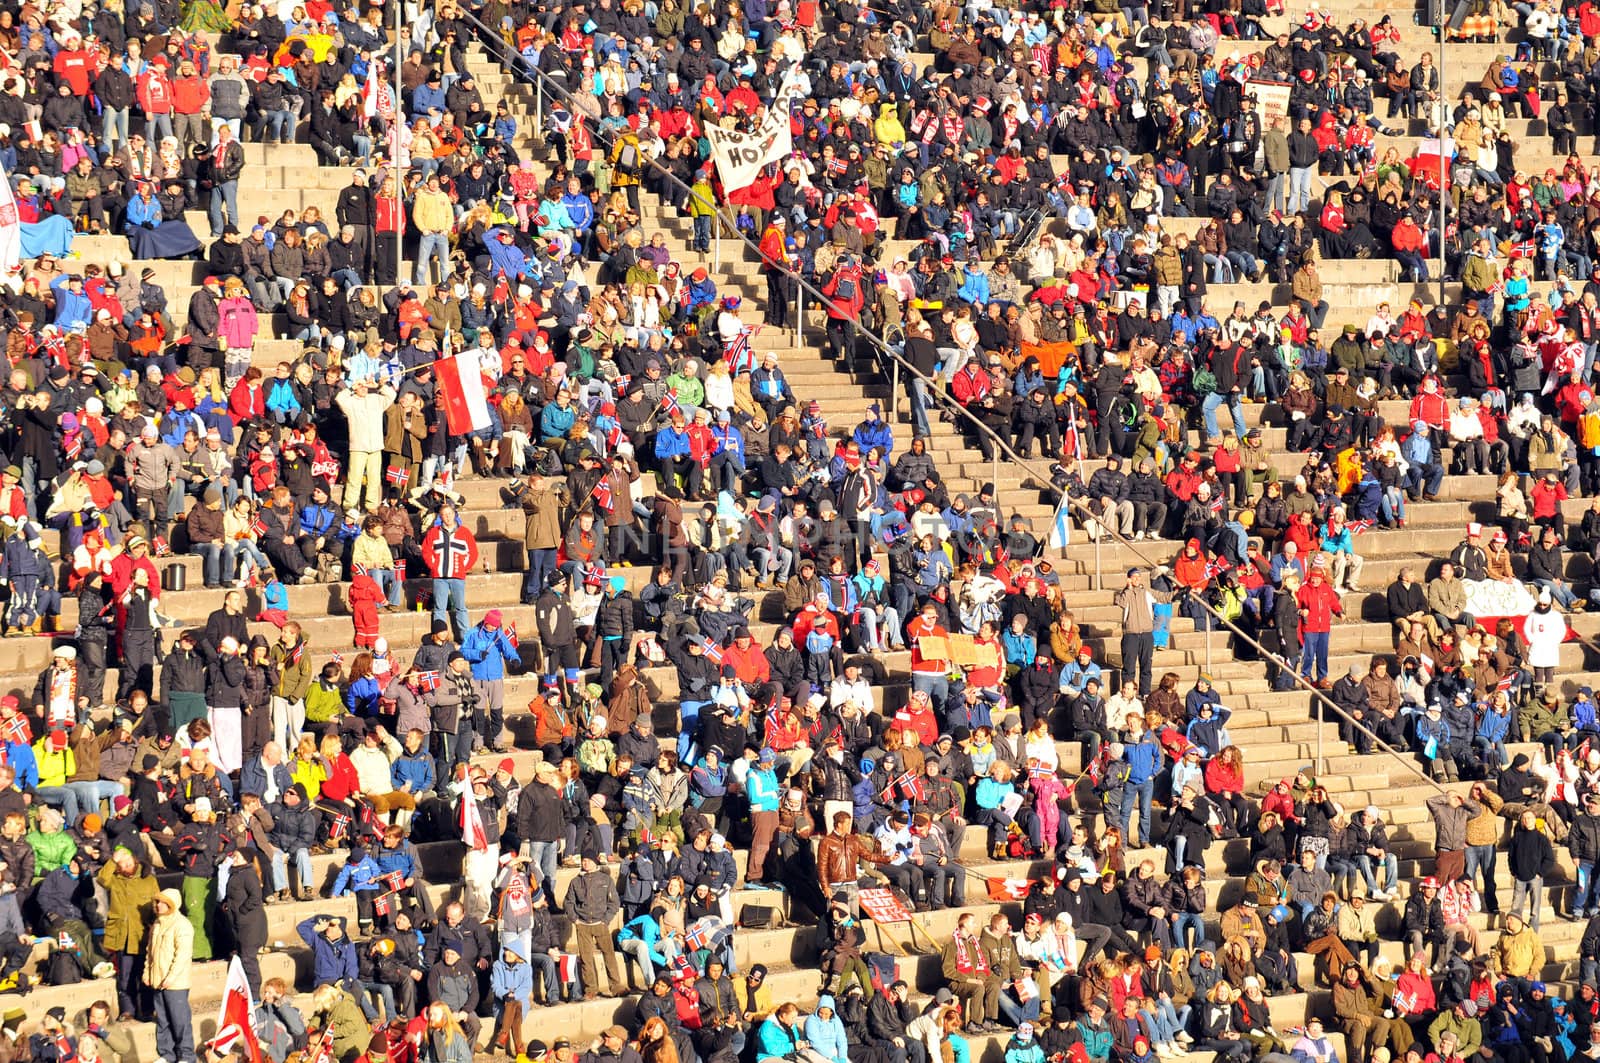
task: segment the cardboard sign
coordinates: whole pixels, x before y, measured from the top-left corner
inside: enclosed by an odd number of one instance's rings
[[[964,669],[983,667],[998,667],[1001,661],[999,645],[977,643],[974,636],[963,634],[952,634],[947,636],[921,636],[918,640],[919,649],[924,659],[949,661]]]
[[[890,889],[881,887],[860,889],[859,894],[859,905],[864,914],[874,922],[881,923],[908,922],[912,917]]]

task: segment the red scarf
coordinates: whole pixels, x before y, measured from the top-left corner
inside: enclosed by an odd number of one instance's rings
[[[958,972],[988,975],[990,971],[987,956],[974,940],[969,947],[969,940],[958,932],[953,939],[956,949],[956,963]]]

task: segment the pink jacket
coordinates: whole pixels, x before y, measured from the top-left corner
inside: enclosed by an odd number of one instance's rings
[[[247,297],[236,296],[222,299],[218,304],[219,320],[218,333],[225,347],[233,349],[250,348],[258,331],[258,321],[257,312]]]

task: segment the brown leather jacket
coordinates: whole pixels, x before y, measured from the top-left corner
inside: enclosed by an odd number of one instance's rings
[[[858,862],[864,860],[875,863],[886,863],[887,857],[874,851],[863,837],[853,834],[842,837],[830,832],[818,842],[816,858],[820,882],[825,893],[831,895],[831,888],[834,884],[855,881],[858,877]]]

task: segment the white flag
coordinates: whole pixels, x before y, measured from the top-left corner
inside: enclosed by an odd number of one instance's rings
[[[798,68],[793,66],[786,75],[771,105],[756,128],[749,133],[724,129],[710,122],[705,128],[723,185],[728,192],[741,190],[753,184],[764,167],[788,156],[793,149],[790,122],[790,110],[801,84]]]
[[[1051,530],[1048,539],[1048,545],[1052,548],[1062,548],[1071,544],[1071,524],[1069,514],[1069,506],[1070,498],[1064,491],[1062,500],[1053,517]]]
[[[0,167],[0,278],[10,277],[20,269],[22,255],[20,217],[9,175]]]

